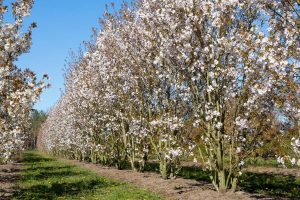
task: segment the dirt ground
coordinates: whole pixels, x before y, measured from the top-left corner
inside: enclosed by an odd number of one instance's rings
[[[20,178],[21,164],[17,163],[12,164],[0,165],[0,200],[9,200],[15,191],[15,185],[16,181]]]
[[[153,173],[139,173],[128,170],[123,170],[121,171],[114,168],[106,167],[100,165],[76,161],[62,160],[65,162],[79,166],[87,169],[91,171],[95,172],[101,176],[109,177],[109,178],[120,181],[130,183],[137,186],[159,194],[167,199],[178,200],[241,200],[260,199],[269,200],[273,200],[278,199],[283,200],[284,198],[273,197],[269,197],[258,194],[252,194],[240,191],[233,194],[232,193],[226,194],[220,194],[213,190],[213,186],[206,182],[201,182],[194,180],[179,178],[172,180],[163,180],[159,174]],[[265,172],[261,169],[261,173]]]

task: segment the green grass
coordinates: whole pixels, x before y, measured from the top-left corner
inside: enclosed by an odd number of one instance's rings
[[[292,176],[284,176],[265,174],[259,174],[247,172],[242,175],[240,179],[239,184],[243,189],[244,190],[251,193],[258,193],[270,195],[276,197],[283,197],[293,199],[300,199],[300,179]]]
[[[245,172],[240,178],[238,183],[240,188],[245,191],[251,193],[258,193],[273,196],[277,196],[289,198],[294,199],[300,199],[300,179],[292,176],[283,176],[277,175],[261,174],[255,173]],[[210,182],[209,173],[208,171],[204,171],[199,168],[195,167],[183,167],[179,175],[185,178],[200,180]]]
[[[24,167],[21,180],[17,183],[19,191],[15,193],[14,198],[22,200],[33,199],[39,200],[46,199],[73,200],[77,199],[88,200],[123,200],[140,200],[161,199],[159,196],[125,183],[116,182],[107,178],[101,177],[93,173],[81,168],[63,163],[52,158],[43,156],[37,152],[32,151],[24,153],[23,160]]]
[[[278,168],[279,165],[276,159],[266,159],[259,157],[255,158],[249,158],[245,160],[246,165],[249,166],[266,167],[271,167]],[[291,168],[293,167],[289,166],[287,167]]]
[[[58,199],[62,200],[69,199],[86,199],[117,200],[121,199],[132,200],[138,199],[139,200],[161,199],[160,197],[147,191],[140,189],[128,184],[116,182],[104,177],[100,177],[93,173],[78,167],[65,164],[50,157],[43,156],[37,152],[32,151],[24,154],[23,159],[24,169],[22,173],[22,179],[18,182],[19,190],[14,196],[14,199],[19,199],[23,200],[32,199],[40,200],[45,199]],[[290,176],[278,176],[265,174],[245,173],[240,178],[239,185],[242,190],[252,193],[259,193],[279,197],[286,197],[292,199],[300,199],[300,179]],[[204,171],[197,167],[183,167],[179,175],[184,178],[200,180],[210,182],[208,171]],[[155,163],[148,163],[146,166],[146,171],[158,171],[158,165]]]
[[[246,172],[240,177],[238,185],[244,191],[251,193],[258,193],[275,197],[283,197],[293,199],[300,199],[300,179],[292,176],[284,176],[278,175],[262,174]],[[195,167],[183,167],[180,173],[180,176],[186,178],[190,179],[194,179],[203,181],[210,182],[209,173],[208,171],[204,171],[199,168]]]

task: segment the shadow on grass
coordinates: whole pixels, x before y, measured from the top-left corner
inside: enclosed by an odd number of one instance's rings
[[[30,163],[46,162],[54,161],[54,159],[50,158],[46,158],[38,155],[34,153],[26,153],[22,158],[22,162],[25,163],[32,164]]]
[[[23,178],[27,180],[35,180],[35,181],[48,179],[51,178],[59,177],[61,179],[68,177],[77,176],[81,176],[89,173],[71,171],[73,169],[69,168],[71,169],[67,171],[63,171],[55,170],[48,172],[50,171],[44,171],[44,170],[39,173],[38,174],[30,171],[27,171],[25,175],[23,175]]]
[[[97,189],[107,187],[115,186],[120,185],[117,183],[109,182],[102,178],[96,176],[78,168],[73,166],[67,166],[52,159],[42,157],[37,154],[33,153],[26,153],[23,160],[25,167],[23,173],[22,178],[19,184],[19,190],[14,194],[13,199],[20,199],[24,200],[29,199],[56,199],[60,197],[71,199],[79,198],[80,195],[84,195],[86,193],[90,193]]]
[[[73,166],[32,166],[29,164],[25,164],[26,168],[26,171],[33,171],[33,172],[37,170],[51,171],[56,170],[67,170],[73,168]]]
[[[292,176],[285,176],[265,174],[254,173],[246,172],[240,177],[239,182],[239,186],[242,190],[253,194],[258,192],[264,196],[252,196],[258,198],[265,198],[266,196],[271,199],[278,199],[282,198],[289,199],[300,199],[300,179]],[[204,181],[210,183],[209,171],[205,171],[198,167],[194,166],[184,166],[180,171],[178,175],[183,178],[196,180],[200,181]],[[146,171],[159,172],[159,165],[156,163],[147,163],[145,169]]]
[[[243,190],[248,192],[251,193],[261,193],[272,196],[289,198],[292,199],[300,199],[300,179],[298,179],[292,176],[282,176],[266,174],[261,174],[246,172],[248,173],[245,173],[241,176],[239,185],[241,186]]]
[[[79,181],[71,183],[65,182],[61,183],[57,182],[51,183],[50,185],[42,184],[37,184],[28,188],[24,189],[21,189],[19,192],[14,195],[14,198],[19,199],[56,199],[59,197],[67,197],[69,198],[76,197],[80,194],[82,194],[86,192],[90,192],[96,188],[113,186],[112,184],[108,184],[99,180],[89,180],[87,181]]]

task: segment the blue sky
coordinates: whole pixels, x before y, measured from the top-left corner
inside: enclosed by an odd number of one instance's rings
[[[36,0],[30,17],[26,18],[26,24],[33,22],[37,22],[38,26],[34,31],[33,34],[32,46],[30,52],[22,55],[17,63],[18,66],[24,68],[28,68],[37,73],[40,78],[44,74],[49,74],[51,87],[44,92],[40,100],[35,106],[36,109],[47,111],[51,106],[55,105],[61,94],[61,90],[64,86],[63,81],[63,73],[67,58],[71,49],[72,50],[77,51],[83,41],[89,40],[89,39],[92,34],[92,27],[99,28],[98,20],[102,16],[106,4],[111,4],[111,2],[116,2],[116,7],[118,7],[122,1],[118,0]],[[14,0],[5,0],[3,4],[8,5]]]

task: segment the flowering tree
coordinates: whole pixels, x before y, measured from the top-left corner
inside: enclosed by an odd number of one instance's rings
[[[270,24],[268,29],[272,32],[273,36],[283,51],[281,56],[288,60],[289,65],[289,69],[288,73],[292,74],[294,79],[293,83],[289,82],[285,92],[289,95],[289,99],[283,102],[282,101],[282,106],[285,106],[288,113],[285,115],[292,124],[299,129],[299,114],[300,116],[299,107],[299,88],[296,87],[299,86],[300,52],[300,44],[299,40],[300,26],[300,10],[299,8],[300,2],[296,0],[281,0],[274,3],[270,3],[267,5],[268,11],[270,18]],[[297,164],[300,165],[300,160],[299,149],[300,145],[299,141],[300,135],[300,131],[298,136],[293,137],[291,141],[291,145],[293,152],[291,155],[279,156],[278,161],[281,165],[285,166],[286,162],[289,162],[293,165]],[[292,87],[294,90],[290,91],[288,90]],[[294,86],[296,82],[297,86]]]
[[[299,119],[299,18],[297,1],[267,1],[257,0],[253,1],[233,0],[229,1],[161,0],[136,0],[132,9],[125,4],[119,12],[113,15],[107,12],[102,22],[102,29],[96,37],[96,41],[90,44],[86,53],[71,67],[66,80],[66,92],[51,113],[42,134],[42,142],[48,151],[57,151],[67,155],[71,152],[82,160],[86,158],[97,162],[117,164],[120,169],[123,162],[129,161],[133,170],[138,163],[141,170],[149,154],[154,155],[159,162],[161,176],[166,179],[179,165],[181,160],[194,155],[211,173],[212,182],[218,192],[234,191],[246,159],[254,150],[264,145],[266,135],[274,126],[287,121],[294,125]],[[294,149],[298,148],[298,139],[293,140]],[[197,133],[193,135],[186,130],[193,130]],[[70,138],[61,142],[61,137]]]
[[[5,23],[2,16],[7,12],[8,8],[4,6],[2,0],[0,2],[0,83],[0,161],[4,162],[8,161],[18,154],[24,147],[24,142],[30,127],[30,115],[33,104],[37,99],[45,86],[43,81],[37,81],[35,74],[29,70],[22,71],[15,66],[14,63],[21,54],[28,51],[30,47],[32,29],[37,25],[31,24],[27,33],[22,34],[21,30],[23,26],[23,18],[29,16],[33,1],[29,0],[21,0],[17,1],[12,4],[12,12],[14,19],[14,23]]]

